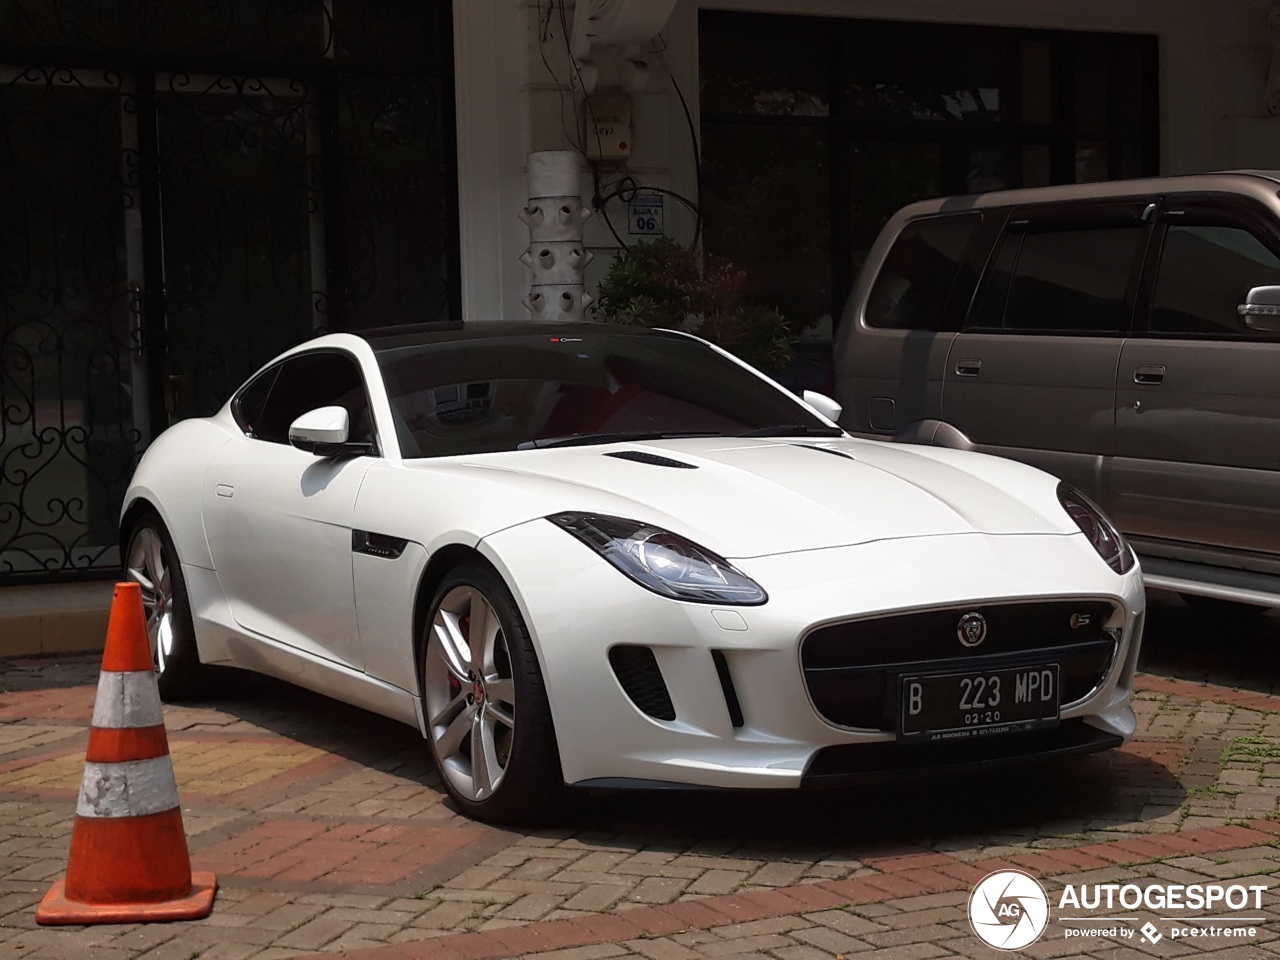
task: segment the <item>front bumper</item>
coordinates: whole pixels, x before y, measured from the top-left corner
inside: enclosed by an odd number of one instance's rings
[[[533,521],[496,533],[479,546],[510,584],[534,640],[551,706],[566,782],[773,788],[792,788],[889,772],[1104,749],[1132,736],[1136,723],[1129,701],[1145,603],[1139,569],[1116,576],[1080,535],[991,536],[972,534],[908,539],[732,561],[765,588],[771,599],[761,607],[720,607],[667,600],[640,587],[547,521]],[[872,615],[983,603],[1062,598],[1105,600],[1114,612],[1107,626],[1118,633],[1117,652],[1100,685],[1084,699],[1063,708],[1057,728],[983,738],[984,744],[900,745],[891,731],[836,726],[814,709],[801,664],[799,639],[814,628]],[[609,654],[619,646],[647,648],[666,688],[675,718],[662,720],[641,710],[625,690]]]

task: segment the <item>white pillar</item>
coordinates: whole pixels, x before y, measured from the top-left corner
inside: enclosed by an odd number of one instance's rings
[[[536,320],[552,322],[581,322],[584,318],[584,308],[591,298],[584,291],[584,268],[593,255],[583,250],[583,224],[592,214],[582,203],[580,188],[583,157],[575,151],[540,151],[529,154],[528,162],[529,202],[519,215],[529,228],[531,244],[520,259],[530,269],[530,290],[523,302]]]

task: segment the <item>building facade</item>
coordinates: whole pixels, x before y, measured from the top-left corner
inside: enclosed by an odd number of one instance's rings
[[[0,9],[0,561],[0,584],[111,575],[118,569],[115,516],[133,464],[151,438],[175,419],[211,413],[256,365],[315,332],[440,320],[525,317],[527,161],[531,151],[568,150],[605,156],[583,162],[582,197],[598,211],[586,226],[589,290],[621,247],[661,233],[733,261],[746,271],[754,294],[792,317],[807,343],[792,379],[821,386],[825,347],[866,248],[892,210],[920,196],[1153,174],[1280,165],[1280,3],[1257,0],[1079,0],[715,0],[335,0],[157,0],[124,6],[88,0],[11,0]]]

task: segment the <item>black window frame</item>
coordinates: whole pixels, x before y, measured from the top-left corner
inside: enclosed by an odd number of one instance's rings
[[[961,328],[964,333],[1015,336],[1122,338],[1133,334],[1140,311],[1146,307],[1145,289],[1154,225],[1152,215],[1157,198],[1141,196],[1125,199],[1030,205],[1010,209],[1004,227],[989,252],[989,256],[968,308]],[[980,325],[974,320],[996,280],[995,263],[1011,239],[1016,236],[1020,245],[1024,236],[1101,229],[1133,230],[1139,233],[1129,265],[1123,302],[1124,320],[1115,330],[1053,328],[1034,328]],[[1017,276],[1017,265],[1021,258],[1020,248],[1009,283]],[[1007,313],[1010,290],[1005,290],[1003,318]]]
[[[243,407],[245,395],[253,391],[269,377],[270,383],[257,409],[258,417],[271,403],[281,374],[289,365],[319,356],[336,356],[349,360],[362,388],[368,425],[368,441],[371,445],[370,456],[381,456],[382,447],[371,401],[368,379],[358,357],[350,351],[339,348],[328,347],[294,353],[280,359],[256,375],[235,393],[230,403],[231,416],[247,439],[291,447],[287,435],[282,439],[260,436],[255,433]],[[309,405],[296,416],[317,407]],[[352,441],[363,442],[364,437],[352,437]],[[334,403],[317,406],[341,405]]]
[[[1205,193],[1167,195],[1161,198],[1154,221],[1154,229],[1142,280],[1141,309],[1135,318],[1134,335],[1148,339],[1217,341],[1232,343],[1262,342],[1269,343],[1280,342],[1280,334],[1242,327],[1240,336],[1227,336],[1214,332],[1158,331],[1151,329],[1160,274],[1169,228],[1177,226],[1206,226],[1231,227],[1246,230],[1280,260],[1280,229],[1274,212],[1258,202],[1232,194]]]

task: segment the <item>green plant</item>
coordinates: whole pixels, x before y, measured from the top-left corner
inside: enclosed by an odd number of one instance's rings
[[[717,344],[765,371],[777,371],[787,364],[792,355],[792,328],[779,311],[752,301],[745,293],[747,274],[729,262],[715,257],[704,257],[664,236],[619,252],[601,284],[592,311],[608,322],[649,327],[684,329]]]

